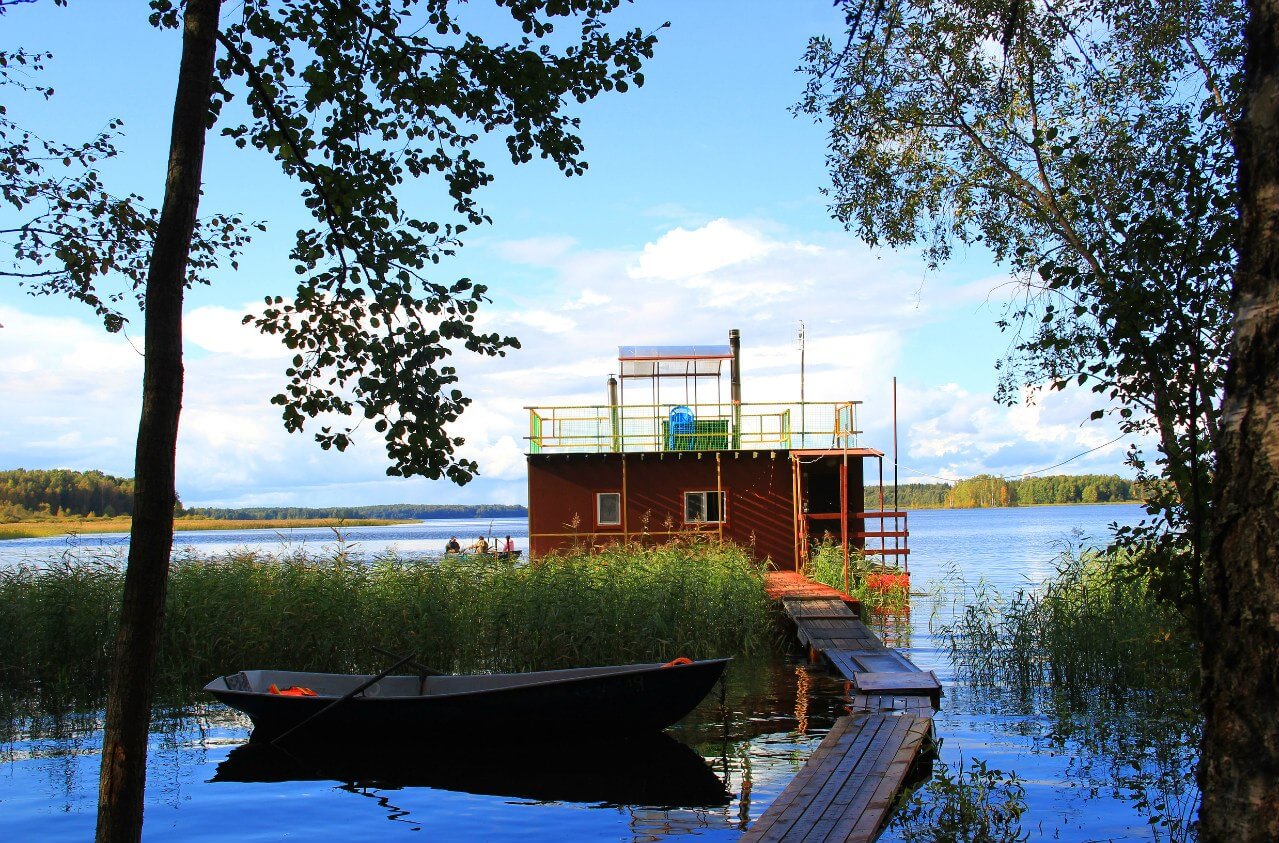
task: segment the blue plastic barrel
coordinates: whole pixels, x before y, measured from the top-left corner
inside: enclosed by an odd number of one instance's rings
[[[667,450],[691,450],[693,445],[695,430],[695,415],[689,407],[681,405],[672,408],[669,415]]]

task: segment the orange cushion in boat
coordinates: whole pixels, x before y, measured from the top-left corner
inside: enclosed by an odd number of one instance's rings
[[[275,684],[271,684],[268,689],[268,693],[276,695],[315,697],[316,693],[311,689],[295,685],[282,690]]]

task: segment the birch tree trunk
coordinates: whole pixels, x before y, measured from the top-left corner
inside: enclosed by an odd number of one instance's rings
[[[1279,78],[1275,61],[1279,50],[1279,0],[1251,0],[1247,39],[1245,110],[1238,135],[1242,224],[1239,268],[1234,287],[1235,332],[1223,407],[1223,422],[1218,444],[1218,524],[1205,577],[1204,704],[1206,718],[1200,777],[1203,790],[1200,838],[1207,843],[1271,843],[1279,838]]]

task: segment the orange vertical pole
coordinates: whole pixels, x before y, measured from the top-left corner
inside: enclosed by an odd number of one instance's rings
[[[791,468],[792,522],[792,542],[794,558],[794,567],[797,572],[799,571],[798,543],[798,495],[796,487],[796,482],[795,457],[790,455]]]
[[[880,537],[881,549],[880,560],[882,564],[885,560],[886,556],[883,552],[886,548],[886,540],[882,533],[884,532],[885,520],[883,513],[885,507],[883,477],[883,458],[882,455],[878,457],[879,477],[879,493],[881,514],[879,519],[881,536]],[[897,523],[895,518],[894,523]]]
[[[802,460],[796,459],[796,478],[799,504],[800,530],[800,558],[805,564],[809,557],[807,514],[802,472]]]
[[[726,508],[726,501],[722,489],[721,455],[720,452],[716,452],[716,467],[717,483],[716,487],[717,503],[719,510],[719,523],[718,527],[719,543],[723,544],[723,533],[724,523],[727,515]]]
[[[901,555],[905,572],[909,575],[909,553]],[[908,516],[903,513],[902,520],[902,530],[907,533],[909,533],[908,521]],[[903,538],[902,547],[908,549],[909,545],[908,536]]]
[[[793,540],[795,556],[795,569],[797,573],[801,570],[801,509],[799,485],[799,467],[797,458],[791,454],[792,473],[793,519]]]
[[[847,451],[843,455],[843,460],[840,466],[840,524],[845,586],[844,591],[846,595],[851,593],[849,548],[848,544],[848,500]]]
[[[620,457],[621,461],[621,513],[623,544],[627,544],[629,541],[627,506],[627,463],[625,453],[622,453]]]

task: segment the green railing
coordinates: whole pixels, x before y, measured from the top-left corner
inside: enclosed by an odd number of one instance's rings
[[[727,403],[599,406],[530,407],[529,453],[568,452],[650,452],[673,451],[849,448],[857,446],[857,402],[810,402],[800,403],[743,403],[738,409]]]

